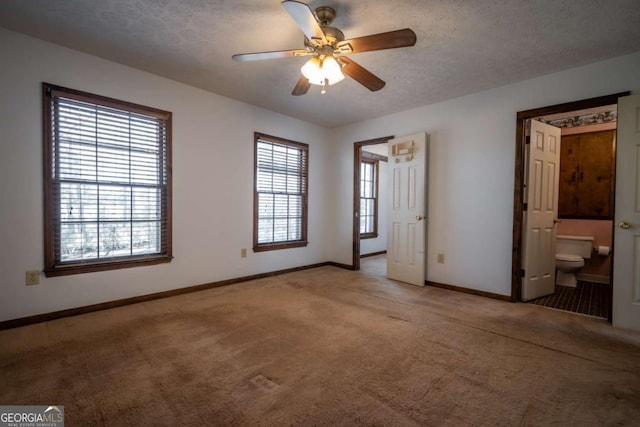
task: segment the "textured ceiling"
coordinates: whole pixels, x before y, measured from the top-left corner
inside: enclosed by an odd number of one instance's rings
[[[295,97],[291,95],[305,57],[241,63],[230,59],[233,53],[303,48],[303,34],[277,0],[1,0],[0,5],[0,26],[166,77],[307,121],[331,127],[380,116],[640,50],[640,1],[633,0],[314,0],[309,3],[312,9],[327,4],[338,12],[333,24],[351,38],[408,27],[417,33],[417,44],[409,48],[354,54],[352,58],[385,81],[387,86],[377,92],[370,92],[350,78],[328,89],[327,94],[321,95],[318,87],[312,87],[306,96]]]

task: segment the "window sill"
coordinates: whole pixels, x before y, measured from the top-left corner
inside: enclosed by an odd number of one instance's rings
[[[53,277],[94,272],[104,271],[144,266],[153,265],[171,262],[173,257],[166,255],[154,255],[152,256],[132,257],[101,261],[96,261],[73,263],[69,263],[61,264],[50,267],[44,269],[44,273],[46,277]]]
[[[293,242],[282,242],[266,244],[262,244],[254,246],[253,249],[254,252],[260,252],[292,248],[305,247],[308,245],[308,241],[297,241]]]
[[[368,233],[364,234],[360,234],[360,240],[376,238],[379,236],[377,233]]]

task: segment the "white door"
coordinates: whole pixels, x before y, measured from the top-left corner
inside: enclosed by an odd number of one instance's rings
[[[389,140],[389,209],[387,255],[387,274],[388,278],[424,287],[426,275],[426,212],[427,142],[426,132]]]
[[[614,259],[612,322],[614,326],[630,329],[640,330],[640,95],[619,98],[618,108],[615,205]]]
[[[525,175],[526,180],[525,197],[526,209],[523,213],[523,243],[522,261],[523,274],[521,299],[525,301],[554,293],[555,289],[555,260],[557,207],[558,201],[560,146],[561,140],[561,132],[559,128],[536,121],[531,119],[528,124],[530,130],[526,153],[527,157]]]

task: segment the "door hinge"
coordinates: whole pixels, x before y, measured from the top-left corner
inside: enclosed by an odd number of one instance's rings
[[[521,269],[521,277],[524,278],[525,276],[525,269]]]
[[[528,209],[528,203],[525,202],[523,205],[523,211],[527,211]]]
[[[530,144],[530,136],[525,136],[525,144]]]

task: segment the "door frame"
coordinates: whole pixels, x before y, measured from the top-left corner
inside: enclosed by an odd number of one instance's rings
[[[354,144],[354,170],[353,193],[353,209],[352,216],[353,220],[352,241],[352,270],[360,270],[360,219],[359,215],[360,209],[360,165],[362,157],[362,146],[375,145],[386,143],[395,137],[393,136],[386,136],[378,138],[356,142]]]
[[[514,202],[512,257],[512,277],[511,302],[521,302],[521,291],[522,285],[521,268],[522,246],[523,206],[524,200],[524,186],[525,180],[524,173],[525,169],[524,165],[526,148],[525,139],[526,121],[541,116],[559,113],[564,113],[619,103],[617,98],[630,95],[630,90],[613,94],[544,107],[517,112],[516,121],[515,152]]]

